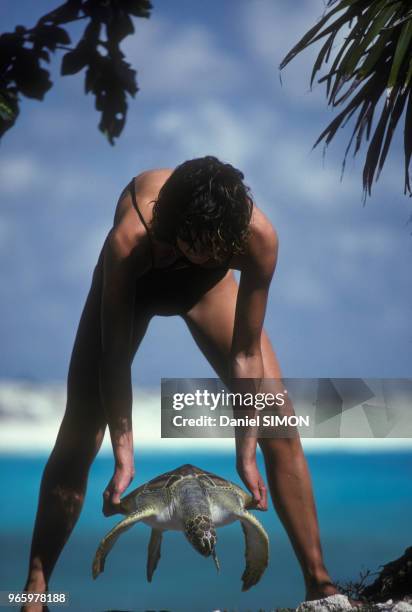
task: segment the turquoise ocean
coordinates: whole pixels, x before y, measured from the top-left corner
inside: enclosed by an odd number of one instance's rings
[[[244,546],[242,530],[238,523],[219,529],[217,550],[222,570],[218,574],[212,560],[203,558],[190,546],[181,533],[169,532],[165,534],[160,562],[151,584],[146,583],[145,568],[150,529],[140,523],[120,538],[107,560],[105,572],[94,582],[91,576],[91,561],[101,538],[120,517],[105,518],[101,512],[101,494],[112,473],[112,457],[101,455],[95,462],[91,472],[85,505],[79,522],[56,568],[49,591],[69,593],[70,605],[64,608],[51,606],[50,610],[64,609],[79,612],[134,611],[206,612],[223,609],[242,612],[296,605],[304,598],[304,587],[299,567],[285,532],[272,507],[265,513],[256,513],[270,535],[271,557],[269,566],[259,585],[242,594],[240,579],[244,564]],[[412,451],[365,452],[307,452],[317,503],[325,560],[333,578],[342,582],[358,579],[360,571],[368,569],[376,571],[380,565],[401,555],[406,547],[412,544]],[[26,456],[9,453],[0,455],[1,494],[0,513],[0,591],[20,590],[24,582],[41,475],[47,455]],[[233,454],[215,452],[143,452],[136,455],[136,477],[132,486],[137,486],[155,476],[185,463],[191,463],[240,483],[235,470]]]

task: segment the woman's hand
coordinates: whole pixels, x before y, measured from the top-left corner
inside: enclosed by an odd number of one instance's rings
[[[116,466],[114,473],[103,494],[103,507],[102,511],[105,516],[109,516],[118,512],[119,512],[120,498],[123,492],[128,488],[134,477],[135,472],[133,462],[129,465],[125,466]]]
[[[256,509],[265,511],[267,508],[267,492],[265,484],[257,466],[255,457],[244,459],[242,457],[238,457],[237,462],[237,470],[240,477],[253,496]]]

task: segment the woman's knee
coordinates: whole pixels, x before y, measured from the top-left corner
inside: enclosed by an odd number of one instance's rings
[[[265,459],[274,459],[277,457],[286,457],[291,456],[295,458],[303,454],[302,444],[299,435],[288,437],[281,437],[261,438],[257,441]]]
[[[94,410],[88,411],[88,406],[83,406],[81,410],[78,408],[74,409],[68,402],[68,406],[59,430],[53,452],[63,467],[67,465],[68,469],[79,470],[88,469],[93,461],[99,450],[103,441],[106,425],[104,417]]]
[[[46,469],[50,477],[54,480],[61,482],[72,483],[73,487],[77,484],[85,482],[90,468],[98,452],[101,445],[101,441],[98,435],[87,438],[83,435],[81,436],[71,433],[70,436],[66,436],[60,431],[51,455]]]
[[[76,360],[70,367],[67,382],[67,398],[65,416],[66,421],[76,420],[83,424],[90,420],[91,423],[104,421],[104,412],[100,388],[100,378],[99,371],[95,364],[86,366],[86,365]]]

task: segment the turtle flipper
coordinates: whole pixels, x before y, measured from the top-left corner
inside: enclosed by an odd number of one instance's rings
[[[242,576],[243,585],[242,590],[245,591],[257,583],[263,574],[268,564],[269,556],[269,540],[266,532],[258,520],[251,514],[247,510],[238,516],[245,536],[245,547],[246,566]]]
[[[147,571],[147,581],[151,583],[153,574],[158,564],[158,562],[161,556],[161,548],[162,536],[163,534],[161,530],[156,529],[152,528],[151,535],[148,548]]]
[[[107,555],[111,550],[120,535],[125,531],[129,529],[137,522],[156,514],[155,510],[151,508],[147,508],[143,510],[134,512],[118,523],[101,541],[94,558],[92,569],[93,578],[96,579],[99,574],[104,571],[105,560]]]
[[[217,571],[218,573],[220,570],[220,566],[218,558],[215,549],[212,554],[213,558]]]

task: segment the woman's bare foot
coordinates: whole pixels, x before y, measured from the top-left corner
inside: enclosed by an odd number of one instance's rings
[[[307,585],[306,595],[305,597],[306,601],[321,599],[327,597],[337,594],[340,594],[338,590],[332,582],[333,581],[328,580],[317,583],[312,583],[311,585]]]
[[[306,591],[306,601],[316,600],[328,597],[339,594],[341,594],[337,587],[335,586],[330,578],[319,581],[314,580],[307,582]],[[361,601],[355,600],[348,598],[349,602],[352,607],[359,607],[363,605]]]
[[[30,603],[21,607],[20,612],[49,612],[49,608],[45,605],[41,603]],[[34,591],[38,593],[41,591]]]
[[[30,578],[28,580],[25,586],[24,591],[28,593],[45,593],[47,590],[47,585],[45,581],[43,576],[40,571],[38,576],[36,572],[36,574]],[[48,612],[48,607],[40,603],[28,603],[21,607],[20,612]]]
[[[49,608],[45,605],[41,603],[29,603],[31,604],[27,604],[20,608],[20,612],[49,612]]]

